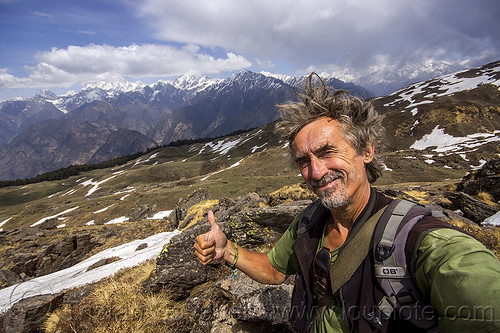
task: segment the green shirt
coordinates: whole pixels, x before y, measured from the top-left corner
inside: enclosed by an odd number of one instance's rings
[[[500,332],[500,263],[493,253],[472,237],[453,229],[439,229],[430,232],[424,237],[418,248],[415,275],[417,286],[424,298],[428,299],[439,317],[439,332]],[[298,262],[293,249],[299,217],[297,216],[274,248],[267,254],[272,266],[282,273],[288,275],[296,274],[298,267]],[[343,313],[341,308],[332,304],[327,309],[314,323],[314,332],[349,332]],[[332,263],[337,259],[339,248],[332,252]],[[324,239],[321,239],[319,246],[323,245]]]

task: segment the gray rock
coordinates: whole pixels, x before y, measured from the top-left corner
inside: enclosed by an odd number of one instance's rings
[[[120,257],[111,257],[109,258],[104,258],[95,263],[91,265],[87,268],[87,271],[89,271],[108,264],[112,263],[121,259]]]
[[[179,201],[174,211],[169,217],[169,218],[176,227],[179,223],[179,222],[185,219],[187,211],[190,207],[203,201],[212,199],[212,193],[207,189],[197,189],[196,191],[184,198],[179,199]]]
[[[457,191],[463,192],[470,195],[476,195],[480,192],[485,192],[490,194],[495,202],[500,202],[500,159],[492,159],[485,164],[480,170],[471,173],[463,178],[462,182],[457,186]]]
[[[40,223],[39,228],[44,229],[54,229],[57,227],[58,223],[58,219],[56,218],[46,219],[41,225]]]
[[[4,288],[15,284],[22,281],[19,275],[16,273],[10,270],[6,269],[1,269],[0,272],[0,288]]]
[[[5,333],[28,333],[43,332],[41,326],[49,313],[53,311],[62,304],[64,294],[57,294],[55,295],[44,295],[27,298],[20,301],[15,304],[5,313],[0,316],[0,326]]]
[[[148,244],[147,243],[143,243],[141,244],[137,247],[135,251],[139,251],[144,249],[148,247]]]
[[[191,289],[196,286],[217,278],[220,276],[221,263],[215,263],[204,266],[199,263],[194,253],[193,245],[195,241],[196,236],[209,230],[208,222],[204,225],[198,225],[192,228],[187,229],[182,233],[173,237],[157,258],[157,264],[155,269],[149,277],[143,284],[145,289],[155,291],[165,287],[169,289],[172,293],[173,298],[178,300],[187,298]]]
[[[138,220],[138,219],[149,211],[149,209],[148,205],[142,205],[141,207],[135,208],[132,209],[130,214],[131,220]]]
[[[222,289],[234,299],[234,304],[230,309],[231,315],[236,319],[242,321],[258,322],[263,321],[275,326],[287,326],[290,308],[293,285],[286,283],[279,285],[273,285],[261,284],[254,281],[244,274],[237,274],[234,279],[230,276],[216,283],[217,287]]]
[[[474,199],[473,197],[465,193],[461,192],[446,192],[446,197],[456,205],[463,213],[465,217],[471,220],[476,223],[480,224],[483,220],[491,216],[497,212],[499,207],[490,205],[482,201]]]

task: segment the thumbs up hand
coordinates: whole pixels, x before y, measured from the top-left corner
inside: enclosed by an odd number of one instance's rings
[[[226,235],[222,232],[221,228],[217,224],[213,212],[209,210],[208,215],[208,219],[212,229],[208,232],[197,236],[195,240],[194,249],[199,261],[204,265],[205,265],[212,261],[212,260],[221,258],[224,256],[225,248],[227,244],[227,239]]]

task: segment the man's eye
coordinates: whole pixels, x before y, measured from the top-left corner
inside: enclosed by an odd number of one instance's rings
[[[307,159],[300,159],[296,160],[297,165],[301,168],[305,168],[308,164],[309,163]]]
[[[333,150],[327,150],[323,152],[322,152],[319,157],[322,158],[326,158],[334,156],[337,153]]]

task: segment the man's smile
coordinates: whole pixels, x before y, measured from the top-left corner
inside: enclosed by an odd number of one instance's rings
[[[335,171],[329,171],[327,174],[322,177],[319,181],[315,180],[310,180],[310,184],[314,192],[323,191],[333,187],[339,186],[338,185],[336,180],[343,181],[344,177],[342,173]]]

